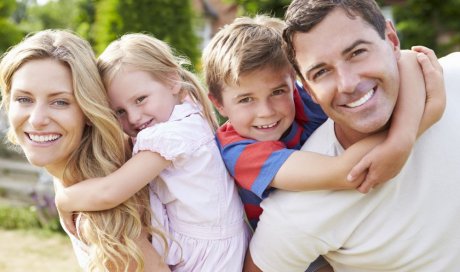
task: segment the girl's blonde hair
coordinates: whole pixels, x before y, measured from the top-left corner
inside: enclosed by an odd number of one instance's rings
[[[88,42],[72,33],[62,30],[43,30],[27,37],[20,43],[4,54],[0,66],[0,85],[3,98],[2,107],[8,112],[10,104],[12,78],[15,72],[25,63],[31,60],[51,58],[66,64],[69,68],[72,75],[74,95],[79,106],[90,124],[85,127],[80,146],[72,154],[66,165],[63,176],[58,178],[67,186],[86,179],[108,175],[117,169],[127,160],[129,151],[125,144],[125,138],[115,117],[108,104],[108,99],[96,66],[95,56]],[[151,228],[148,187],[145,187],[134,196],[122,204],[110,210],[95,212],[80,212],[81,219],[79,227],[80,239],[89,246],[89,271],[127,271],[132,268],[130,264],[136,264],[136,271],[143,271],[144,264],[142,252],[136,243],[143,231],[151,232]],[[7,137],[12,143],[16,143],[14,132],[11,127]]]
[[[99,57],[97,64],[105,86],[108,87],[123,66],[128,65],[138,70],[148,72],[157,80],[166,84],[170,84],[179,77],[180,82],[182,85],[181,91],[190,96],[195,103],[202,106],[203,114],[213,129],[217,129],[217,122],[209,100],[206,96],[206,91],[196,75],[187,70],[186,66],[191,64],[188,59],[175,55],[172,48],[164,42],[149,35],[137,33],[138,34],[126,34],[110,44]]]

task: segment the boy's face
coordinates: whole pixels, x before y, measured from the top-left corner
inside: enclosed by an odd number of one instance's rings
[[[276,141],[280,139],[283,134],[291,125],[294,120],[295,114],[295,109],[293,100],[294,80],[294,75],[290,66],[276,71],[271,68],[266,68],[254,71],[240,77],[239,81],[239,85],[225,87],[222,96],[222,104],[211,98],[211,99],[221,115],[228,118],[229,121],[241,136],[259,141]]]
[[[399,41],[392,25],[387,23],[385,39],[381,38],[373,27],[359,17],[352,19],[340,9],[336,9],[310,31],[306,33],[296,33],[293,40],[296,53],[296,59],[306,83],[311,91],[312,95],[329,117],[350,137],[359,137],[379,130],[385,126],[390,118],[396,102],[399,88],[399,76],[397,62],[399,55]]]

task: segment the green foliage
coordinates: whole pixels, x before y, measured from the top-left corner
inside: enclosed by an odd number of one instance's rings
[[[46,225],[39,221],[35,207],[26,208],[28,207],[13,207],[2,205],[0,208],[0,228],[7,229],[46,229],[46,230],[62,232],[63,231],[60,225],[58,218],[48,221]]]
[[[252,16],[256,14],[268,14],[279,18],[283,18],[286,10],[292,0],[234,0],[231,2],[237,3],[244,11],[242,12],[246,15]]]
[[[15,0],[2,0],[0,3],[0,54],[7,50],[11,45],[16,43],[20,41],[24,34],[13,22],[10,18],[14,12],[17,6]]]
[[[195,64],[199,57],[200,53],[198,49],[198,39],[193,28],[193,14],[190,0],[128,0],[124,1],[114,0],[100,0],[96,5],[96,27],[94,30],[95,49],[99,53],[112,41],[123,34],[137,32],[148,33],[168,43],[181,53],[187,55]]]
[[[460,0],[446,0],[442,1],[430,0],[409,0],[399,5],[394,6],[394,16],[397,23],[396,26],[400,35],[402,44],[402,48],[410,48],[410,46],[419,44],[427,46],[435,50],[438,56],[442,56],[452,51],[459,50],[460,32]]]

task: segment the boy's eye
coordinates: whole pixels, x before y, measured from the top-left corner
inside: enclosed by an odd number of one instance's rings
[[[140,96],[142,97],[138,97],[136,100],[136,103],[141,103],[144,99],[145,101],[146,96]]]
[[[244,98],[243,98],[239,100],[238,99],[238,103],[248,103],[254,100],[250,97],[246,97]]]
[[[278,90],[274,90],[272,93],[273,96],[281,95],[285,93],[285,90],[283,89],[276,89]]]

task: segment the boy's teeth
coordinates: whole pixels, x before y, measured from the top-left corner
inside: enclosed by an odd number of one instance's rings
[[[30,139],[34,141],[35,142],[46,142],[53,141],[59,138],[60,136],[58,134],[42,135],[37,135],[29,134]]]
[[[369,100],[372,96],[374,92],[374,91],[372,88],[371,90],[359,99],[353,102],[346,104],[347,107],[354,108],[360,106]]]
[[[260,128],[264,129],[273,127],[278,123],[277,122],[267,125],[258,126],[258,128]]]

